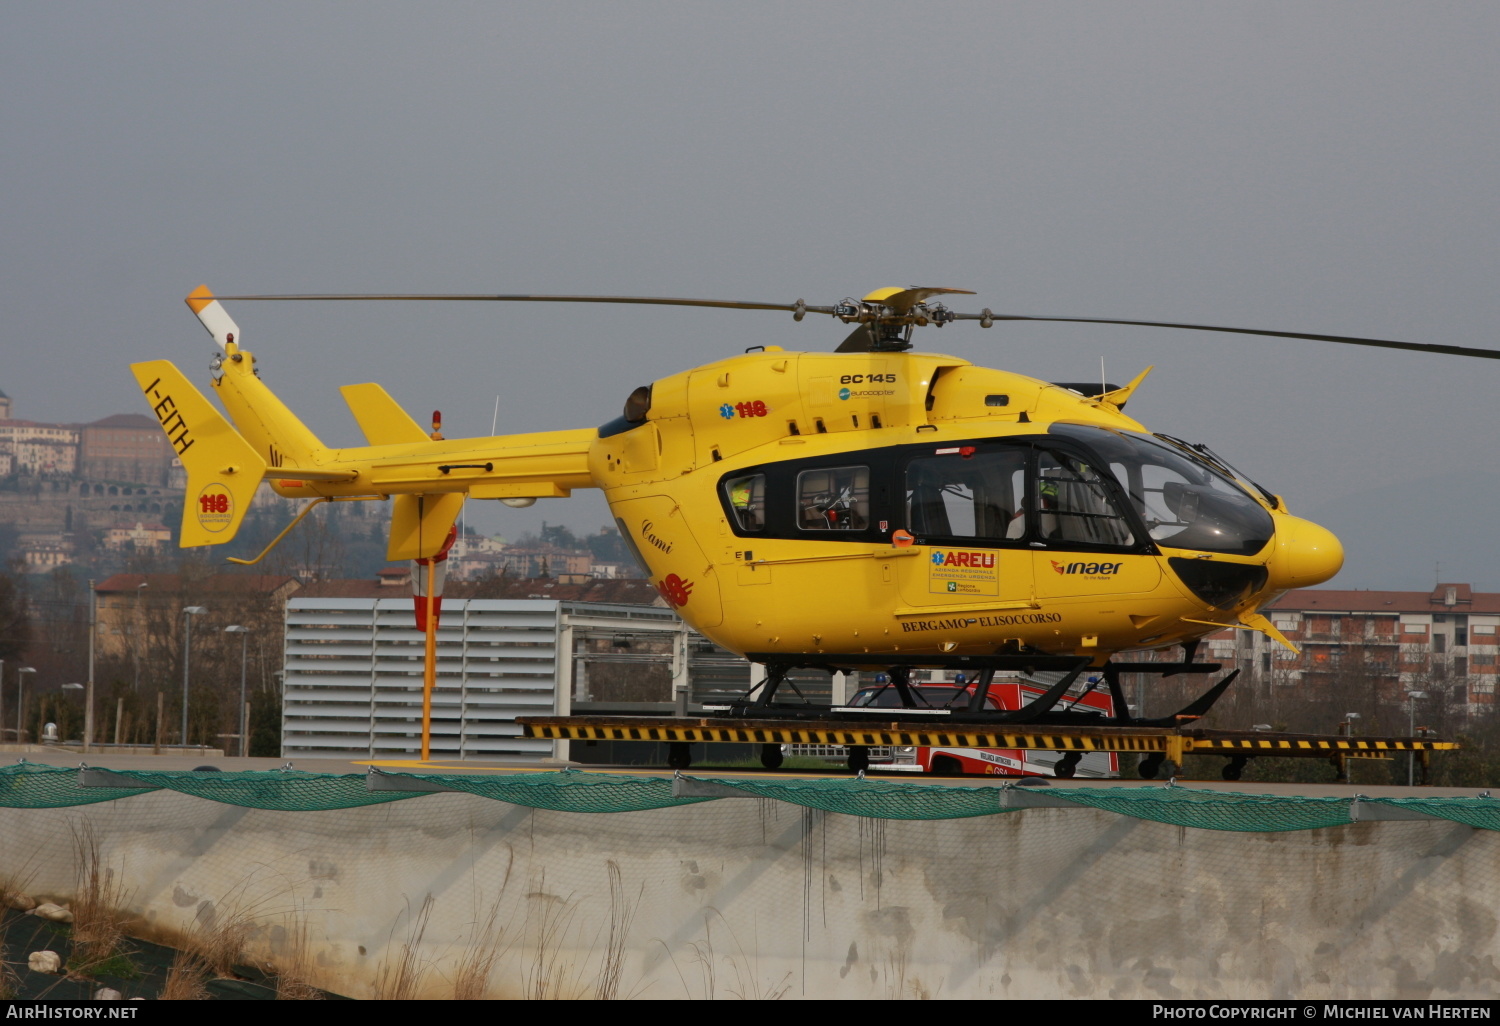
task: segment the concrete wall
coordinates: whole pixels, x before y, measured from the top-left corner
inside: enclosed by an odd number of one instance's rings
[[[656,812],[587,815],[534,811],[467,795],[441,794],[340,812],[284,813],[238,809],[175,794],[154,793],[110,803],[62,810],[0,810],[0,870],[40,893],[68,895],[76,877],[75,836],[90,830],[137,908],[158,934],[241,915],[254,921],[253,949],[263,956],[283,953],[303,925],[318,966],[315,983],[352,996],[376,996],[381,967],[399,958],[426,896],[434,900],[419,953],[427,996],[451,995],[455,966],[493,906],[501,951],[489,984],[492,996],[590,996],[607,976],[611,930],[618,939],[619,997],[1141,997],[1489,997],[1500,987],[1500,835],[1442,822],[1378,822],[1283,834],[1235,834],[1171,827],[1088,810],[1039,809],[966,820],[927,822],[866,821],[755,799],[732,799]]]

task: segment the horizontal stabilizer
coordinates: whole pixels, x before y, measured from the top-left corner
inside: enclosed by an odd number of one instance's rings
[[[130,368],[187,473],[187,488],[179,544],[184,547],[220,544],[233,539],[265,473],[266,463],[174,365],[165,360],[134,364]]]
[[[1241,616],[1241,622],[1244,627],[1264,634],[1295,654],[1299,653],[1299,649],[1279,630],[1264,616],[1258,613],[1249,613]]]
[[[378,383],[365,383],[340,387],[340,391],[370,445],[406,444],[426,442],[430,437]]]
[[[308,482],[338,482],[354,480],[358,475],[354,470],[332,471],[282,467],[276,467],[271,475],[275,480],[286,480]]]
[[[1301,651],[1265,617],[1258,613],[1248,613],[1241,615],[1238,623],[1230,624],[1184,617],[1181,618],[1182,622],[1200,624],[1225,629],[1252,630],[1263,634],[1295,653]]]

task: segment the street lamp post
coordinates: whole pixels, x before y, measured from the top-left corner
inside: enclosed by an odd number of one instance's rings
[[[24,666],[17,669],[17,697],[16,730],[17,743],[23,743],[22,723],[23,721],[22,714],[24,706],[23,697],[23,685],[24,681],[22,675],[29,673],[33,674],[37,671],[32,667]]]
[[[82,752],[91,754],[94,732],[95,647],[97,631],[97,593],[94,579],[88,579],[89,601],[88,670],[86,687]]]
[[[90,690],[85,684],[74,682],[63,684],[61,689],[66,692],[72,692],[74,691],[85,692],[87,699],[87,694]],[[89,724],[86,709],[84,748],[86,753],[88,750],[90,725]],[[66,735],[61,739],[66,741]]]
[[[188,735],[188,712],[190,669],[190,629],[192,616],[209,612],[204,606],[188,606],[182,610],[184,617],[183,676],[181,725],[181,744],[186,748]]]
[[[1424,699],[1428,697],[1428,692],[1415,690],[1405,693],[1408,700],[1409,721],[1408,738],[1412,737],[1415,731],[1414,718],[1415,703],[1417,699]],[[1408,751],[1408,787],[1414,786],[1414,773],[1415,751]]]
[[[1347,712],[1341,725],[1344,735],[1352,740],[1348,750],[1353,751],[1352,739],[1354,734],[1355,720],[1359,719],[1361,715],[1356,712]],[[1340,772],[1343,780],[1347,782],[1352,779],[1352,763],[1346,755],[1340,755]]]
[[[248,635],[252,628],[240,625],[231,625],[224,628],[224,632],[240,634],[242,643],[241,680],[239,702],[239,737],[240,741],[239,754],[243,759],[247,754],[247,745],[246,684],[247,649]]]

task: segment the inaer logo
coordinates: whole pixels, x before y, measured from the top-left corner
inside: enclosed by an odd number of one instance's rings
[[[1091,563],[1078,562],[1064,564],[1052,559],[1051,564],[1053,569],[1060,575],[1081,575],[1098,578],[1111,576],[1119,572],[1123,563]]]
[[[934,566],[953,566],[989,569],[995,567],[995,557],[994,553],[972,552],[945,552],[941,550],[935,550],[930,558]]]

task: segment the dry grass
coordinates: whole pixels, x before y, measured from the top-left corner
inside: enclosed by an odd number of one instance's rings
[[[208,997],[207,982],[216,977],[243,978],[234,970],[246,962],[244,949],[250,933],[254,927],[252,920],[241,914],[220,915],[211,906],[201,911],[192,929],[177,942],[178,950],[165,981],[161,997],[180,1000],[202,1000]]]
[[[534,956],[529,967],[524,973],[523,992],[528,999],[535,1000],[557,999],[567,997],[563,992],[572,982],[570,974],[571,966],[562,965],[562,943],[570,928],[576,909],[573,902],[545,893],[545,872],[538,886],[530,895],[527,918],[528,926],[535,925],[535,939]]]
[[[434,904],[433,895],[427,894],[416,916],[410,916],[409,904],[407,909],[409,920],[407,934],[392,962],[392,946],[389,940],[386,955],[378,971],[376,981],[376,997],[381,1000],[411,1000],[416,998],[419,987],[431,966],[420,959],[420,949]],[[392,938],[396,932],[393,925]]]
[[[600,1000],[614,1000],[618,994],[624,962],[628,935],[644,891],[644,882],[632,901],[626,897],[621,870],[615,861],[607,860],[610,895],[610,916],[607,939],[595,988],[595,999]]]
[[[167,973],[159,996],[160,1000],[207,1000],[209,995],[207,988],[208,972],[201,963],[190,953],[183,951],[178,953]]]
[[[0,905],[9,909],[12,896],[18,897],[28,895],[30,886],[34,879],[37,869],[31,865],[32,859],[28,859],[19,871],[0,871]]]
[[[473,931],[455,970],[453,984],[455,1000],[477,1000],[485,997],[490,976],[501,952],[504,939],[504,926],[497,926],[502,899],[498,896],[490,904],[483,918],[475,923]]]
[[[212,915],[204,919],[200,919],[185,939],[184,950],[207,971],[219,977],[233,976],[235,966],[245,964],[244,948],[255,925],[250,919],[239,915],[223,916]]]
[[[721,957],[734,977],[734,984],[725,986],[726,992],[740,1000],[769,1001],[783,999],[790,990],[792,974],[788,972],[776,981],[762,981],[757,954],[747,952],[722,915],[715,909],[709,909],[704,916],[704,943],[700,946],[696,941],[689,944],[702,975],[703,1000],[713,1000],[718,980],[717,961]],[[738,952],[738,958],[729,954],[718,955],[715,951],[712,936],[712,920],[717,917]],[[686,982],[683,978],[684,989],[692,996]],[[752,948],[758,952],[758,945],[752,942]]]
[[[710,1001],[715,999],[717,982],[716,961],[711,932],[711,922],[705,917],[705,938],[701,947],[696,941],[689,944],[694,953],[694,961],[700,969],[702,986],[702,1000]],[[684,990],[688,989],[684,980]]]
[[[104,865],[97,839],[89,827],[85,825],[74,830],[74,843],[79,876],[74,899],[70,907],[73,914],[73,928],[74,962],[81,967],[101,963],[115,954],[124,939],[131,917],[123,911],[125,899],[119,878],[114,869]]]
[[[298,918],[286,926],[287,946],[285,951],[270,968],[275,981],[277,1000],[322,1000],[324,993],[309,982],[312,966],[312,957],[305,919]]]
[[[11,964],[3,959],[4,949],[0,947],[0,1000],[8,1000],[14,998],[19,991],[19,975]]]

